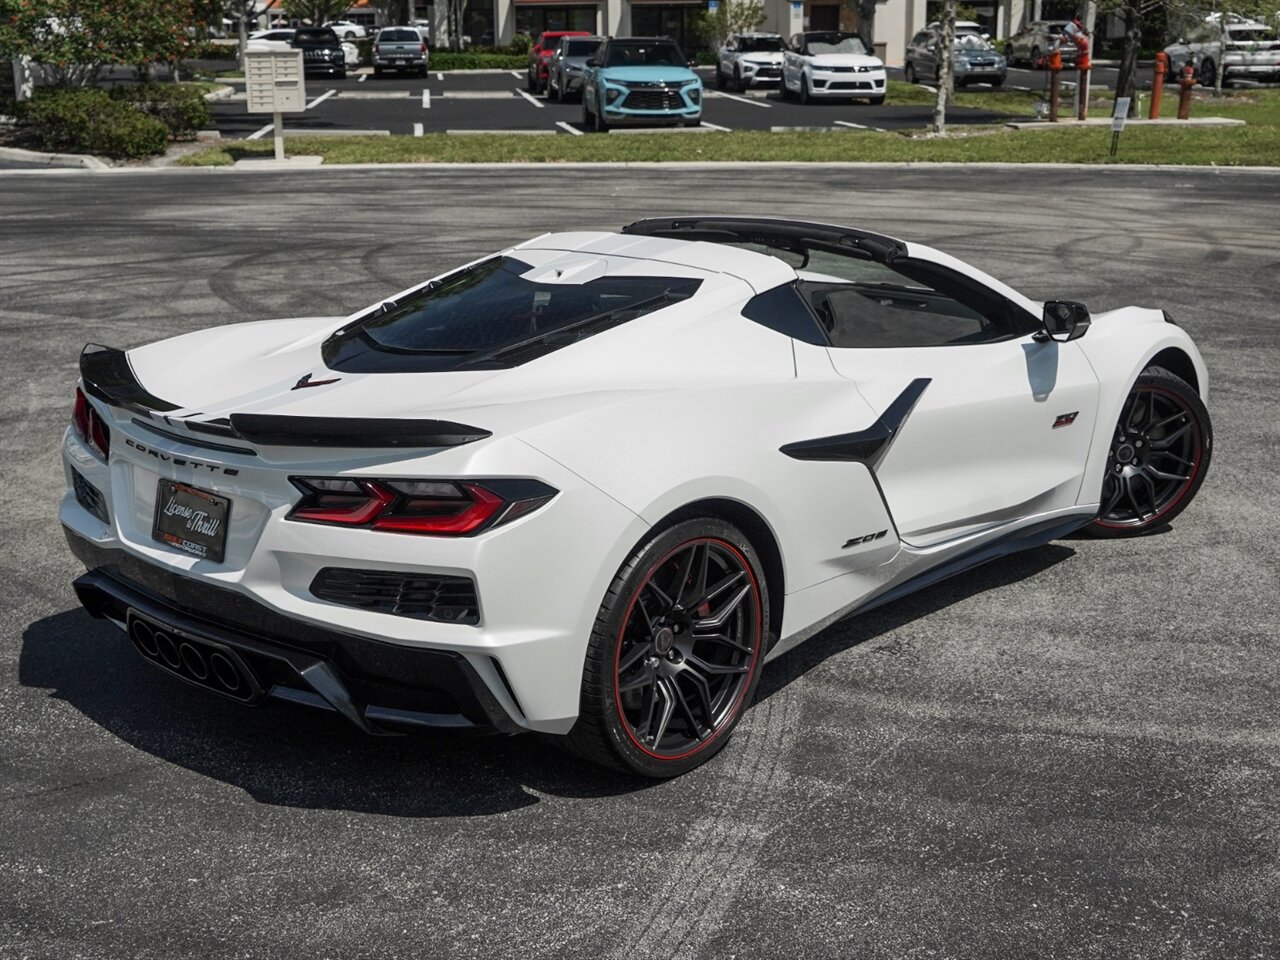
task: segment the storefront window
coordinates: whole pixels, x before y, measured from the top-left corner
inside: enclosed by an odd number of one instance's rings
[[[593,4],[557,7],[540,4],[516,4],[516,32],[525,34],[535,40],[543,31],[558,31],[562,30],[596,32],[597,28],[597,6]]]
[[[468,46],[492,46],[495,42],[494,0],[470,0],[465,9],[463,34],[468,37]]]
[[[707,48],[698,28],[698,20],[706,8],[704,4],[666,5],[653,4],[633,4],[631,13],[633,36],[668,36],[675,40],[687,57],[692,56],[695,52]]]

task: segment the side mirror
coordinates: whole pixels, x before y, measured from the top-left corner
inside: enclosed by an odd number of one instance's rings
[[[1037,337],[1042,340],[1049,339],[1061,342],[1067,342],[1080,338],[1086,333],[1091,321],[1088,309],[1083,303],[1068,301],[1048,301],[1044,304],[1043,321],[1043,329]]]
[[[596,67],[599,65],[597,59],[593,57],[588,59],[584,64],[588,67]]]

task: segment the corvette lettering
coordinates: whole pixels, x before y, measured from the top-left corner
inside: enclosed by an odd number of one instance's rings
[[[237,476],[239,472],[238,468],[233,468],[191,460],[151,449],[132,439],[125,437],[125,445],[164,462],[171,463],[176,466],[189,466],[196,470],[204,470],[214,473],[219,473],[225,476]]]

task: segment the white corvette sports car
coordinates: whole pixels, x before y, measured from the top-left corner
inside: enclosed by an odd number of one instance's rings
[[[706,217],[642,220],[619,232],[549,233],[426,282],[349,317],[274,320],[200,331],[127,351],[86,346],[72,424],[62,444],[68,490],[59,512],[71,547],[88,569],[74,584],[85,608],[120,625],[144,658],[182,679],[249,704],[273,697],[336,711],[372,734],[422,725],[543,731],[591,759],[650,776],[674,776],[719,750],[747,706],[764,664],[831,623],[992,559],[1084,528],[1100,535],[1138,534],[1171,521],[1193,498],[1210,464],[1206,367],[1188,335],[1159,310],[1129,307],[1091,317],[1077,302],[1038,303],[942,252],[850,227],[758,218]]]

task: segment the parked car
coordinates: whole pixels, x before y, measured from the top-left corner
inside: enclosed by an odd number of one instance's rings
[[[548,65],[547,96],[555,102],[581,96],[587,69],[586,63],[594,55],[605,38],[592,36],[582,37],[564,37],[559,44]]]
[[[668,37],[608,39],[587,63],[588,68],[583,87],[583,126],[602,133],[612,125],[677,124],[696,126],[701,123],[703,89],[701,79],[690,68],[680,47]]]
[[[1030,22],[1022,29],[1009,38],[1006,49],[1006,58],[1010,65],[1026,64],[1032,67],[1043,67],[1045,55],[1056,47],[1060,50],[1064,64],[1074,64],[1078,55],[1078,49],[1066,33],[1067,21],[1053,21],[1039,20]]]
[[[1257,21],[1235,20],[1220,28],[1217,24],[1208,22],[1198,25],[1164,50],[1168,57],[1168,75],[1175,79],[1186,65],[1191,65],[1200,84],[1207,86],[1216,86],[1218,65],[1223,64],[1223,85],[1238,80],[1271,81],[1280,80],[1280,37],[1275,29]],[[1225,34],[1225,55],[1223,51],[1223,38],[1218,34],[1221,29]]]
[[[546,31],[541,34],[536,42],[529,50],[526,73],[527,90],[533,93],[542,93],[547,89],[549,77],[549,63],[565,37],[591,37],[588,31]]]
[[[376,35],[372,45],[373,72],[375,76],[380,76],[388,70],[403,71],[414,71],[425,77],[429,64],[429,52],[424,36],[417,28],[404,26],[382,28]]]
[[[947,253],[859,228],[770,218],[683,216],[640,221],[620,231],[549,232],[384,298],[350,316],[289,318],[215,327],[124,350],[92,345],[82,351],[71,422],[59,442],[65,483],[56,513],[83,572],[73,588],[88,613],[119,629],[143,659],[170,677],[247,706],[269,701],[329,711],[370,735],[425,727],[543,732],[597,763],[651,777],[677,777],[714,756],[746,712],[765,666],[837,620],[873,609],[982,564],[1080,531],[1099,537],[1135,536],[1123,554],[1157,563],[1183,547],[1152,538],[1191,505],[1212,463],[1208,371],[1190,335],[1159,309],[1127,306],[1092,315],[1082,303],[1034,300]],[[214,748],[238,726],[164,695],[175,737]],[[140,697],[145,677],[125,673],[108,644],[82,646],[77,668],[109,670]],[[1077,570],[1059,585],[1090,619],[1089,585]],[[1159,621],[1135,598],[1139,630]],[[329,727],[306,744],[322,751]],[[26,492],[42,507],[51,490]]]
[[[295,31],[292,43],[295,48],[303,52],[304,75],[332,76],[339,79],[345,78],[347,70],[346,57],[339,37],[332,29],[325,27],[317,28],[300,28]]]
[[[1002,85],[1007,76],[1007,61],[981,33],[967,32],[956,35],[953,51],[953,59],[956,85],[963,86],[972,83],[987,83],[997,87]],[[904,75],[908,83],[917,83],[927,79],[936,84],[940,79],[941,61],[941,31],[926,29],[916,34],[909,43],[905,54]]]
[[[785,45],[782,35],[771,33],[741,33],[730,35],[718,52],[716,67],[716,84],[721,90],[730,85],[740,91],[765,83],[771,84],[780,83]]]
[[[367,35],[367,31],[364,25],[347,20],[335,20],[323,24],[323,26],[333,29],[338,36],[344,40],[365,39]]]
[[[274,28],[276,29],[261,30],[248,34],[247,51],[274,50],[288,50],[293,49],[292,42],[296,31],[291,28]]]
[[[826,31],[799,33],[792,37],[784,54],[781,94],[786,99],[796,94],[802,104],[817,99],[866,99],[873,104],[883,104],[886,92],[886,74],[883,62],[868,51],[860,36],[853,33]]]

